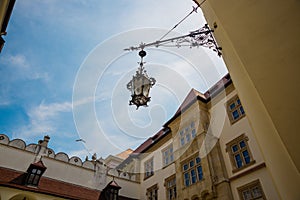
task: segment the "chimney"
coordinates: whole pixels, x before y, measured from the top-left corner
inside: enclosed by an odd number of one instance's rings
[[[40,145],[46,147],[47,147],[48,143],[50,139],[50,138],[47,134],[45,137],[44,135],[44,140],[42,141]]]

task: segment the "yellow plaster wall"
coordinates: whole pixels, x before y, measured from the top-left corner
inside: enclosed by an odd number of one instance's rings
[[[9,4],[9,0],[1,0],[0,3],[0,25],[2,25],[4,18],[7,8],[8,4]]]
[[[247,1],[243,0],[239,1],[229,0],[230,1],[211,0],[205,2],[202,7],[205,17],[211,26],[216,22],[218,26],[215,32],[215,36],[219,44],[223,49],[223,57],[243,104],[266,163],[269,172],[274,181],[276,188],[280,195],[281,199],[300,199],[300,193],[299,189],[300,181],[300,176],[299,172],[300,166],[300,152],[298,128],[299,118],[299,108],[300,96],[298,91],[299,83],[299,70],[300,62],[299,51],[300,41],[298,38],[300,34],[300,14],[299,10],[300,2],[296,0],[278,1]]]
[[[174,163],[167,166],[168,167],[163,167],[163,160],[162,153],[161,151],[172,143],[172,139],[170,138],[169,140],[162,144],[160,143],[155,149],[155,151],[151,152],[145,152],[145,155],[141,161],[141,167],[140,165],[141,173],[141,184],[140,199],[147,199],[146,194],[147,189],[156,184],[158,185],[158,199],[165,199],[166,195],[164,183],[166,177],[167,178],[172,175],[175,174],[175,165]],[[144,170],[145,172],[144,165],[145,161],[153,157],[154,167],[154,175],[144,180]]]
[[[63,200],[64,198],[55,197],[55,196],[48,195],[37,193],[21,190],[0,186],[0,199],[3,200],[23,200],[23,199],[25,195],[27,198],[27,200],[41,200],[39,199],[46,200]],[[23,198],[21,198],[22,196]]]

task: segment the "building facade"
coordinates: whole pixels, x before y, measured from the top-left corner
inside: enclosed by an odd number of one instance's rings
[[[242,103],[236,91],[229,75],[226,75],[208,91],[204,94],[192,89],[172,118],[165,123],[160,131],[151,137],[142,144],[122,163],[117,168],[122,171],[133,171],[134,168],[137,175],[134,180],[140,183],[141,193],[140,199],[181,199],[186,200],[209,199],[280,199],[274,185],[272,178],[268,172],[268,167],[265,162],[255,138]]]
[[[64,152],[56,153],[48,147],[49,136],[37,144],[26,145],[22,140],[17,139],[10,141],[6,135],[0,135],[0,145],[1,151],[0,164],[1,174],[0,191],[1,199],[17,200],[26,197],[27,200],[32,199],[101,199],[107,192],[107,186],[111,185],[119,190],[119,199],[130,199],[153,200],[161,199],[172,200],[176,199],[180,200],[231,199],[241,200],[262,199],[270,199],[275,200],[280,199],[267,165],[255,137],[254,132],[248,120],[247,114],[230,77],[229,73],[219,81],[213,87],[203,94],[194,89],[191,90],[174,115],[162,127],[158,132],[148,139],[133,151],[129,149],[117,156],[109,156],[105,159],[93,157],[84,161],[77,157],[69,157]]]
[[[107,166],[104,159],[98,158],[94,155],[91,160],[82,161],[80,158],[75,156],[70,158],[66,153],[61,152],[55,153],[48,145],[50,138],[46,136],[36,144],[27,144],[22,140],[18,139],[10,140],[5,134],[0,134],[0,200],[37,200],[41,199],[45,200],[74,199],[96,200],[115,199],[115,198],[127,200],[134,199],[139,199],[138,183],[122,178],[120,174]],[[110,192],[111,187],[115,193]]]

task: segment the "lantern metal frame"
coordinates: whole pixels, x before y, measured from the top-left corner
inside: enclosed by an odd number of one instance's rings
[[[131,100],[129,101],[129,105],[136,105],[137,109],[141,106],[143,106],[148,107],[147,103],[150,102],[151,98],[149,95],[150,91],[150,89],[156,82],[157,81],[153,78],[148,76],[144,66],[145,62],[144,63],[142,58],[146,56],[146,52],[142,49],[139,53],[140,58],[141,56],[141,60],[142,61],[138,62],[139,66],[137,71],[136,72],[136,73],[132,78],[127,85],[127,89],[132,92],[131,93]]]

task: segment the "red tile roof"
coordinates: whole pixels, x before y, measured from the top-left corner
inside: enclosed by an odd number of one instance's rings
[[[194,103],[198,100],[203,101],[201,102],[207,103],[207,99],[204,94],[200,93],[200,92],[193,88],[192,88],[182,103],[179,107],[176,112],[171,119],[170,119],[162,126],[166,127],[175,119],[180,115]]]
[[[112,180],[112,181],[107,184],[107,185],[117,188],[122,188],[115,182],[117,181]]]
[[[43,163],[41,160],[35,163],[30,164],[34,166],[35,166],[39,168],[47,169],[47,168]]]
[[[0,167],[0,185],[28,191],[46,194],[59,197],[75,200],[79,199],[84,200],[95,200],[99,198],[101,192],[98,190],[92,189],[77,185],[57,180],[42,176],[39,182],[38,187],[27,187],[24,183],[24,178],[26,177],[26,173],[21,172],[6,168]]]
[[[156,141],[158,140],[168,132],[169,131],[165,128],[164,128],[160,130],[159,130],[155,135],[149,138],[143,143],[133,151],[133,154],[136,154],[141,153],[148,149],[151,145],[152,144]]]

